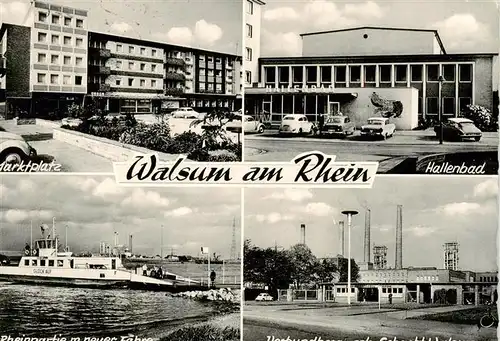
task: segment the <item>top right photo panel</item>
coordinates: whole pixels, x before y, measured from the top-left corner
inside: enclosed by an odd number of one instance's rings
[[[337,162],[379,161],[378,174],[416,174],[485,175],[498,174],[499,57],[500,1],[446,1],[434,2],[298,0],[246,0],[245,19],[244,84],[244,160],[287,162],[304,152],[319,151],[335,157]]]

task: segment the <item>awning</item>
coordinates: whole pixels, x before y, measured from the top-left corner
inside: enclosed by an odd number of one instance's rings
[[[152,94],[131,94],[117,93],[109,92],[111,93],[106,93],[92,94],[88,95],[91,97],[100,98],[105,98],[128,99],[138,99],[159,100],[184,100],[187,98],[179,97],[162,95]]]

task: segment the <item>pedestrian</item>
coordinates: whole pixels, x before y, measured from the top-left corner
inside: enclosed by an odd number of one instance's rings
[[[211,287],[215,287],[215,284],[216,274],[214,270],[212,270],[210,274]]]
[[[146,276],[147,276],[147,270],[148,268],[146,264],[144,264],[142,268],[143,272],[143,275]]]
[[[325,118],[323,113],[322,112],[319,116],[319,134],[321,135],[323,131],[324,124]]]
[[[393,296],[391,292],[388,297],[389,299],[389,304],[393,304],[392,303]]]

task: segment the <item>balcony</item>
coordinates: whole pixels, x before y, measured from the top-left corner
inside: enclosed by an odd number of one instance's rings
[[[89,65],[89,72],[92,73],[105,75],[109,75],[111,70],[110,69],[109,67],[97,65]]]
[[[180,58],[170,57],[166,57],[165,62],[165,64],[173,66],[179,66],[183,67],[185,66],[185,62],[184,60]]]
[[[165,78],[168,80],[185,81],[186,78],[184,74],[173,72],[166,72]]]
[[[169,87],[165,88],[165,95],[182,95],[184,93],[184,89],[182,88],[172,88]]]
[[[93,54],[93,55],[97,55],[102,58],[110,58],[111,56],[111,52],[109,49],[103,48],[93,47],[89,47],[89,52]]]

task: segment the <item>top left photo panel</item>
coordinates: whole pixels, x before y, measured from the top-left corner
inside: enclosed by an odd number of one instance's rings
[[[59,0],[47,1],[3,0],[0,4],[0,172],[55,172],[104,173],[113,171],[113,162],[132,160],[138,154],[156,153],[161,161],[171,161],[182,155],[196,162],[242,162],[242,81],[242,2],[213,0],[185,1],[166,0],[162,1],[85,1]]]

